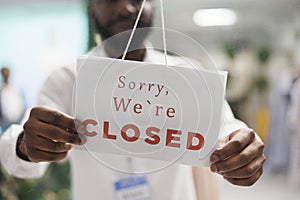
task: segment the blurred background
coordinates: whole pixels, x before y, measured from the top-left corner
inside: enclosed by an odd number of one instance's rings
[[[249,188],[242,188],[233,186],[222,181],[221,199],[261,199],[265,200],[299,199],[300,195],[300,147],[295,142],[300,134],[297,125],[298,116],[293,112],[293,90],[300,74],[300,0],[294,0],[185,0],[164,0],[165,6],[166,27],[184,33],[199,42],[206,50],[219,69],[229,71],[227,90],[227,98],[237,118],[241,119],[256,130],[266,143],[266,152],[267,158],[264,175],[257,184]],[[0,0],[0,67],[6,67],[10,69],[10,83],[20,92],[24,105],[23,110],[34,105],[40,88],[47,75],[55,68],[75,63],[76,57],[88,52],[94,36],[90,34],[86,8],[86,0]],[[45,176],[39,180],[19,180],[8,176],[4,170],[0,174],[0,199],[68,199],[70,187],[69,168],[68,162],[61,164],[52,164]],[[155,26],[160,26],[159,2],[156,0],[157,11]],[[172,49],[180,49],[183,45],[172,41]],[[186,52],[196,59],[195,51]],[[4,130],[6,125],[0,125]],[[2,76],[1,83],[5,80]]]

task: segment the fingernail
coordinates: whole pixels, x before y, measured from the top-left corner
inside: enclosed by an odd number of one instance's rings
[[[81,124],[82,126],[82,122],[80,120],[76,119],[74,119],[74,121],[76,128],[80,126]]]
[[[85,144],[87,141],[86,137],[82,135],[79,136],[81,140],[81,144]]]
[[[216,155],[212,155],[210,160],[211,160],[212,163],[214,163],[218,161],[219,159],[220,158]]]
[[[69,150],[74,146],[72,144],[66,144],[66,146]]]
[[[86,130],[85,126],[81,125],[80,125],[77,130],[79,132],[77,133],[84,134]]]
[[[211,165],[211,171],[213,172],[217,172],[218,170],[219,169],[215,166],[217,165]]]

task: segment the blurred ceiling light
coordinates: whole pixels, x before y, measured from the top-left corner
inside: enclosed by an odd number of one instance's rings
[[[233,10],[224,8],[219,8],[215,9],[203,9],[197,10],[194,14],[193,19],[196,25],[201,26],[226,26],[233,25],[236,23],[237,19],[236,13]]]

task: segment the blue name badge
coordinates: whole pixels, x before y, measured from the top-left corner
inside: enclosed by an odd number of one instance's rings
[[[117,199],[120,200],[150,200],[151,198],[151,194],[150,189],[147,178],[146,176],[135,176],[131,177],[125,178],[115,182],[114,185],[115,190],[117,195]]]

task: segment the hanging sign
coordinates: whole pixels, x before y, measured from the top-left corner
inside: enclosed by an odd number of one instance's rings
[[[201,70],[190,66],[170,66],[106,58],[90,57],[79,57],[77,64],[77,73],[75,95],[75,115],[85,126],[84,134],[88,140],[84,147],[91,152],[100,152],[135,157],[145,158],[196,165],[203,165],[207,162],[210,153],[215,147],[220,131],[222,121],[225,87],[227,72]]]

